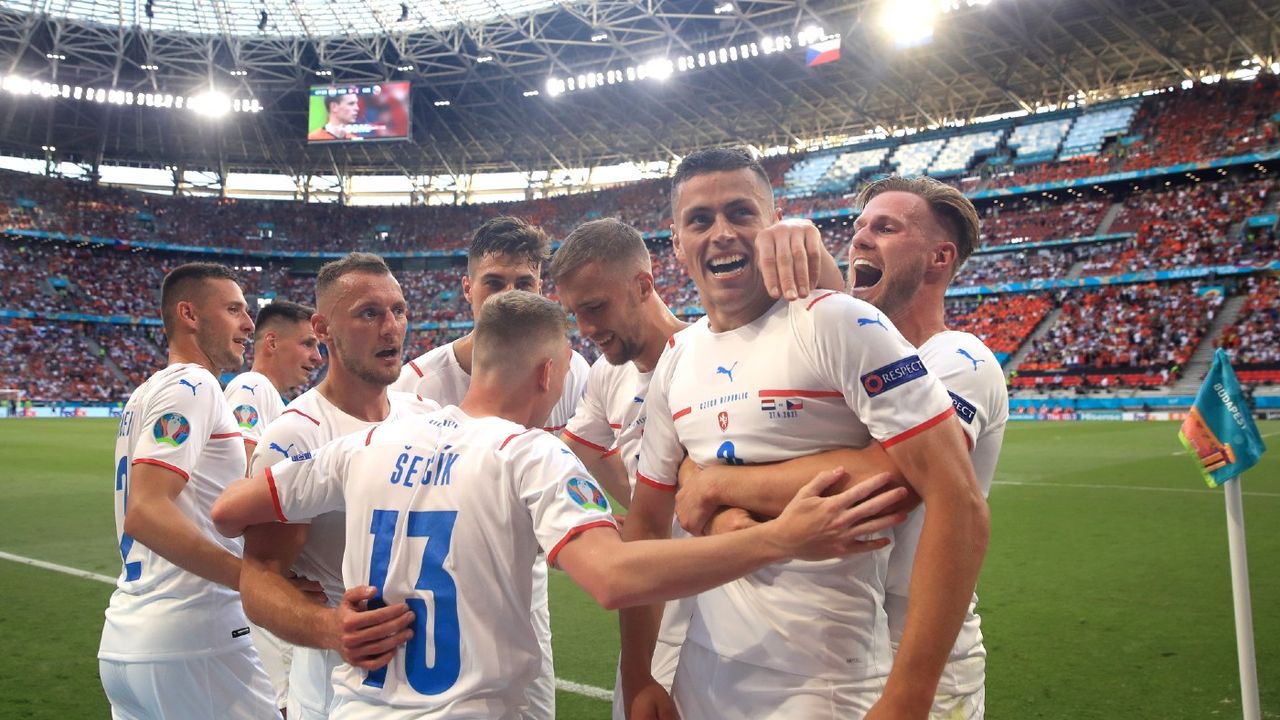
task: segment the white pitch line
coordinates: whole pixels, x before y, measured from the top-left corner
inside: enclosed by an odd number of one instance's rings
[[[1081,489],[1107,489],[1204,494],[1212,493],[1216,491],[1209,488],[1176,488],[1141,486],[1094,484],[1061,483],[1049,482],[993,481],[993,485],[1066,488]],[[1242,495],[1262,497],[1280,497],[1280,493],[1252,491],[1244,491]]]
[[[7,560],[30,566],[53,571],[72,576],[112,585],[116,584],[116,578],[111,577],[67,566],[0,551],[0,559]],[[560,678],[556,678],[556,687],[561,690],[594,699],[605,701],[611,701],[613,697],[613,691],[589,685],[578,683]]]

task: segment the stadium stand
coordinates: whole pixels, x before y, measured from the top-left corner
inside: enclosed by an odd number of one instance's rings
[[[986,209],[982,219],[982,239],[985,245],[996,245],[1090,236],[1096,231],[1108,206],[1105,202],[1095,200],[1055,203],[1028,199],[1024,202],[1005,207],[995,204]]]
[[[1131,101],[1124,101],[1119,103],[1102,105],[1088,109],[1075,120],[1063,141],[1059,156],[1059,160],[1070,160],[1081,157],[1096,155],[1102,148],[1104,142],[1109,138],[1125,134],[1138,108],[1138,103]]]
[[[1255,384],[1280,384],[1280,278],[1273,275],[1264,277],[1255,276],[1248,278],[1244,292],[1248,295],[1239,317],[1221,333],[1215,344],[1229,351],[1242,381]]]
[[[935,177],[945,177],[964,173],[979,152],[994,152],[1005,133],[1006,129],[995,129],[967,133],[950,137],[928,169],[928,174]]]
[[[1074,119],[1070,117],[1060,117],[1054,119],[1038,122],[1021,124],[1013,130],[1007,142],[1007,147],[1017,153],[1013,161],[1015,165],[1022,165],[1052,161],[1057,155],[1067,131]]]
[[[895,172],[900,175],[911,176],[924,174],[947,141],[946,137],[929,139],[900,144],[893,154],[890,161],[895,167]]]

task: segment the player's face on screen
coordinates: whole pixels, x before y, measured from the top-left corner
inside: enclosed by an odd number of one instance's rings
[[[463,291],[472,308],[473,317],[477,316],[485,300],[492,295],[514,289],[537,293],[541,292],[540,267],[529,263],[522,258],[500,253],[490,253],[477,261],[472,272],[463,278]]]
[[[295,388],[307,382],[313,372],[323,364],[323,359],[319,351],[319,341],[310,321],[299,321],[281,327],[276,334],[276,351],[281,360],[281,365],[288,374],[286,381],[288,388]]]
[[[341,95],[338,102],[330,106],[330,111],[331,121],[342,124],[350,124],[355,122],[358,116],[359,108],[359,102],[357,96],[353,94]]]
[[[881,193],[870,200],[855,223],[855,235],[850,247],[850,282],[852,295],[871,303],[891,317],[908,307],[913,295],[923,282],[930,254],[934,249],[935,232],[940,231],[925,200],[911,193],[894,191]]]
[[[253,332],[254,325],[247,311],[247,304],[238,283],[228,279],[212,279],[205,281],[205,287],[198,302],[192,303],[196,321],[196,342],[202,353],[209,358],[218,370],[231,371],[239,369],[243,363],[246,346]]]
[[[778,214],[774,206],[771,189],[749,168],[726,172],[715,172],[694,176],[679,186],[673,208],[673,244],[677,255],[698,287],[704,307],[722,313],[732,313],[754,307],[768,297],[760,271],[755,261],[754,240],[759,231],[777,221]]]
[[[339,288],[330,316],[325,319],[325,329],[321,339],[329,345],[331,362],[340,363],[346,371],[369,384],[386,386],[395,382],[399,375],[408,320],[406,303],[400,286],[393,276],[359,272],[352,272],[339,278]]]
[[[642,273],[621,265],[604,266],[599,263],[589,263],[558,282],[557,287],[559,298],[568,311],[576,315],[580,333],[595,344],[610,364],[621,365],[634,359],[642,353],[643,332],[640,316]]]

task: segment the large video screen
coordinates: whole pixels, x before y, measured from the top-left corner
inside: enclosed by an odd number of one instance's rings
[[[307,140],[311,144],[404,139],[409,137],[411,120],[410,82],[400,81],[374,84],[312,86],[310,91]]]

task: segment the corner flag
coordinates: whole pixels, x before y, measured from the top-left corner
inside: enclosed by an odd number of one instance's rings
[[[1197,461],[1201,473],[1210,487],[1223,486],[1227,515],[1228,540],[1243,720],[1260,720],[1261,714],[1248,575],[1242,495],[1239,476],[1257,463],[1265,448],[1225,351],[1219,347],[1215,353],[1212,365],[1190,411],[1179,432],[1179,439]]]
[[[1226,352],[1220,347],[1215,353],[1212,365],[1191,409],[1180,430],[1179,437],[1182,443],[1198,462],[1202,475],[1210,487],[1217,487],[1254,466],[1266,449],[1246,404],[1238,381],[1232,369]]]

